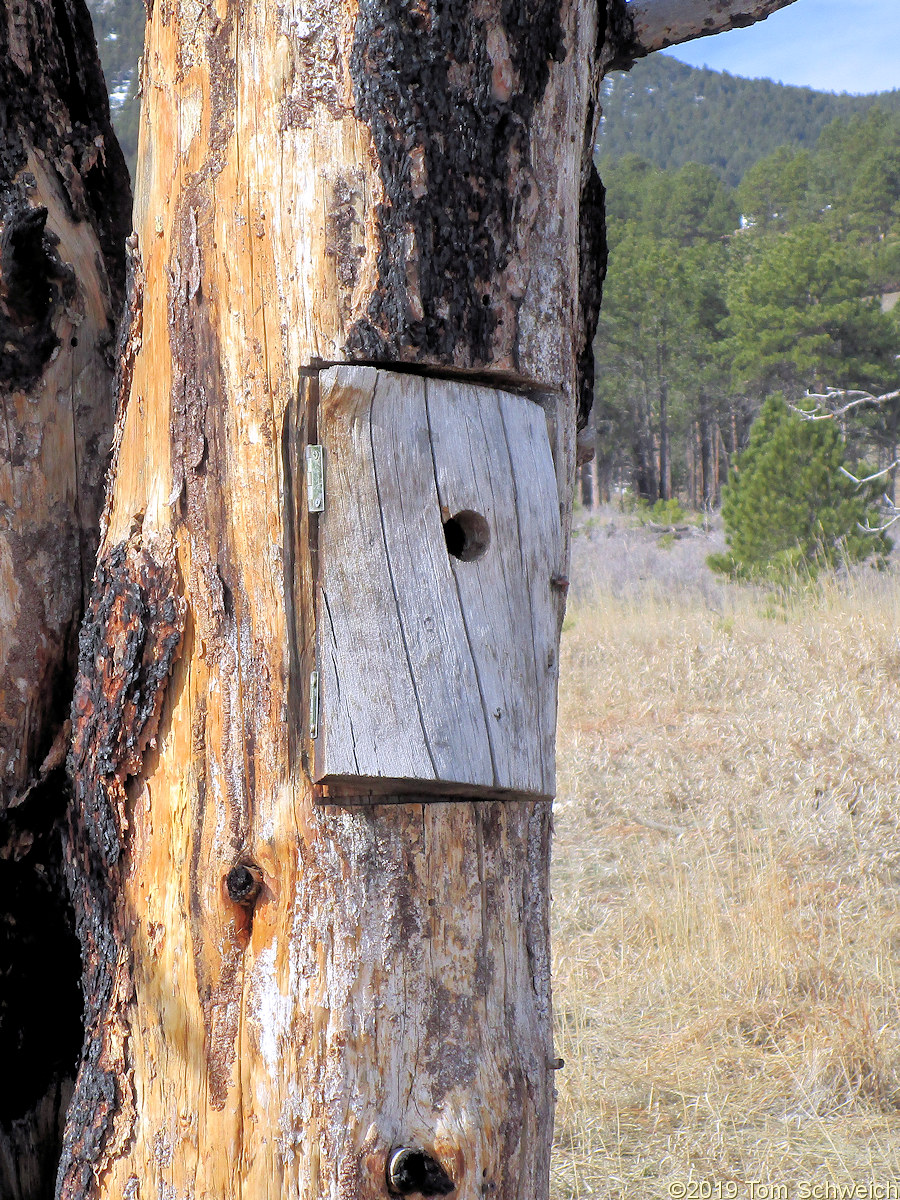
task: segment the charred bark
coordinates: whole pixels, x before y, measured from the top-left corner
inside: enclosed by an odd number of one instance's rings
[[[136,530],[128,540],[112,548],[97,565],[90,605],[80,635],[79,670],[73,705],[75,732],[69,762],[74,784],[68,843],[68,872],[82,954],[85,1003],[83,1052],[68,1118],[68,1131],[59,1172],[59,1197],[81,1196],[90,1190],[112,1148],[126,1144],[129,1130],[116,1139],[116,1131],[135,1110],[126,1044],[124,1008],[131,1001],[133,966],[123,910],[123,856],[126,850],[129,821],[125,784],[130,776],[138,773],[158,733],[164,692],[184,632],[184,609],[172,549]]]
[[[111,130],[105,88],[88,15],[82,1],[23,3],[0,4],[0,391],[4,403],[5,433],[0,449],[5,464],[0,551],[3,557],[4,647],[0,659],[0,810],[15,804],[39,778],[40,768],[67,714],[80,613],[95,555],[104,474],[112,426],[112,380],[117,320],[124,289],[124,241],[130,214],[130,191],[124,161]]]
[[[112,423],[112,383],[117,316],[124,285],[124,239],[130,212],[129,178],[110,126],[107,98],[87,10],[81,0],[0,1],[0,398],[5,412],[0,440],[0,832],[0,1059],[7,1084],[0,1107],[0,1193],[8,1200],[52,1195],[65,1112],[81,1042],[80,967],[62,869],[59,830],[69,798],[63,764],[80,619],[98,542],[98,522]]]

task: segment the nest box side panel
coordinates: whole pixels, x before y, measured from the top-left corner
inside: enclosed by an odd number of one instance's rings
[[[555,787],[555,739],[558,635],[550,582],[558,567],[561,537],[557,491],[544,413],[536,404],[522,397],[457,381],[426,381],[428,416],[440,506],[445,514],[476,510],[485,517],[490,530],[490,548],[476,563],[450,559],[460,606],[476,665],[481,700],[490,735],[495,787],[538,795],[552,795]]]
[[[403,645],[403,661],[413,682],[420,720],[437,780],[487,788],[495,786],[488,731],[480,699],[476,667],[459,604],[437,496],[426,406],[426,379],[380,371],[372,406],[372,445],[384,546],[394,589],[394,598]]]

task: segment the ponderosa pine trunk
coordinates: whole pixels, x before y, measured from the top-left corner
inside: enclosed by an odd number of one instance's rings
[[[33,1200],[53,1194],[64,1117],[81,1045],[79,958],[63,881],[59,825],[65,814],[67,725],[76,665],[77,635],[96,555],[104,479],[112,430],[112,382],[116,358],[116,330],[124,292],[124,241],[130,216],[130,193],[126,168],[110,126],[107,98],[87,10],[81,0],[0,0],[0,397],[4,410],[0,480],[0,1079],[0,1195],[6,1200]]]
[[[502,731],[530,727],[553,742],[545,705],[527,699],[552,681],[564,598],[576,426],[592,399],[591,345],[604,266],[602,190],[591,162],[603,70],[690,34],[642,3],[458,1],[445,5],[350,0],[340,7],[267,0],[157,0],[150,4],[129,292],[119,349],[114,454],[74,698],[68,867],[83,954],[85,1046],[66,1127],[57,1193],[62,1199],[272,1195],[359,1200],[395,1192],[529,1200],[547,1195],[554,1061],[550,1020],[548,878],[552,762]],[[456,730],[441,729],[418,686],[450,627],[462,632],[448,688],[471,676],[471,705],[458,710],[480,763],[444,761]],[[372,579],[347,580],[332,536],[335,510],[390,581],[399,641],[370,620]],[[350,485],[329,508],[347,465],[325,458],[324,514],[304,451],[319,438],[371,465],[365,513]],[[339,767],[340,797],[319,770],[321,721],[346,720],[358,785]],[[526,579],[524,619],[500,654],[491,638],[501,605],[486,604],[469,566],[499,594]],[[408,772],[392,724],[410,685],[424,749]],[[340,664],[364,662],[369,637],[397,667],[340,694]],[[337,642],[323,578],[361,617],[350,653]],[[694,35],[781,6],[721,1]],[[352,716],[367,691],[385,700],[383,725],[369,711],[370,745],[354,736]],[[402,478],[405,450],[430,474],[427,514]],[[458,612],[417,609],[425,580],[457,603]],[[69,18],[68,70],[90,46]],[[478,489],[490,521],[448,499]],[[54,15],[76,13],[76,0],[55,1]],[[103,254],[78,266],[90,282]]]
[[[412,6],[368,1],[339,7],[156,0],[146,43],[129,320],[112,485],[82,649],[73,754],[79,828],[72,859],[87,959],[89,1051],[75,1089],[61,1174],[61,1197],[288,1195],[311,1199],[385,1196],[389,1154],[402,1146],[427,1153],[462,1196],[541,1197],[548,1188],[554,1058],[550,1013],[548,910],[549,801],[491,800],[430,784],[430,802],[324,805],[308,773],[304,653],[326,613],[316,598],[302,467],[320,372],[328,363],[367,363],[500,386],[549,425],[557,477],[543,503],[569,521],[580,367],[585,398],[591,393],[588,359],[603,266],[601,191],[591,160],[606,18],[590,4]],[[566,551],[561,544],[539,583],[561,621]],[[399,408],[386,428],[416,451]],[[255,880],[248,903],[233,885],[243,869]]]

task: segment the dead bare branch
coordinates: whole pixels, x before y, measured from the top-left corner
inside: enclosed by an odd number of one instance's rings
[[[790,408],[804,419],[812,421],[841,419],[849,413],[864,407],[878,407],[900,400],[900,389],[878,395],[861,389],[842,389],[829,387],[822,393],[807,393],[805,399],[814,403],[814,408],[804,408],[790,403]],[[874,526],[867,520],[865,524],[857,522],[859,530],[871,534],[884,533],[900,521],[900,509],[886,494],[881,497],[885,519],[879,524]],[[844,466],[839,467],[840,472],[856,486],[860,487],[890,475],[900,467],[900,459],[896,459],[887,466],[864,477],[857,477]]]
[[[881,525],[877,526],[872,526],[868,524],[857,523],[860,530],[866,533],[875,534],[883,533],[897,523],[900,519],[900,510],[891,505],[893,515]]]
[[[900,464],[900,459],[895,459],[891,464],[883,469],[863,478],[858,478],[855,476],[843,466],[839,468],[842,473],[855,484],[859,486],[866,484],[889,474],[897,468]]]
[[[807,420],[830,420],[839,419],[856,409],[867,406],[877,407],[900,399],[900,389],[878,395],[863,390],[827,388],[825,393],[818,394],[807,392],[805,399],[815,402],[815,408],[809,409],[790,404],[791,409]],[[847,402],[841,404],[842,399]]]
[[[634,43],[630,50],[633,57],[638,58],[665,47],[739,27],[743,27],[764,19],[774,12],[791,4],[795,0],[719,0],[714,5],[707,0],[634,0],[626,5],[634,26]]]
[[[884,532],[900,521],[900,508],[885,492],[880,499],[885,518],[882,523],[876,526],[872,526],[868,518],[865,524],[858,522],[857,526],[862,532],[873,534],[879,534]]]

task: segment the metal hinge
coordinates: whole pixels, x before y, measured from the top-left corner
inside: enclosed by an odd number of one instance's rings
[[[306,446],[306,469],[308,510],[311,514],[324,511],[324,459],[323,448],[320,444]]]
[[[310,674],[309,724],[310,730],[310,739],[315,740],[318,735],[319,711],[319,674],[318,670],[313,670]]]

